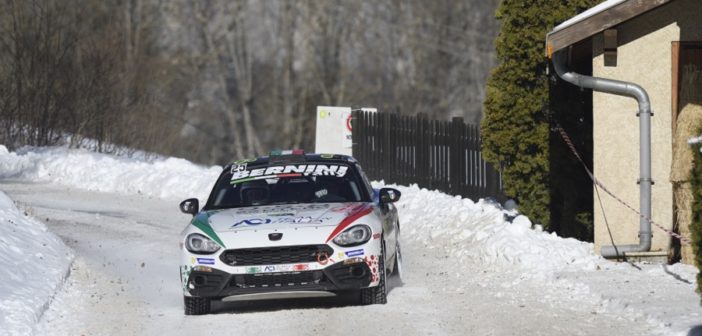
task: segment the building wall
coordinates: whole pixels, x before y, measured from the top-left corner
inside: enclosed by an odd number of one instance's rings
[[[672,59],[670,42],[682,40],[700,40],[702,36],[702,26],[697,23],[695,15],[702,13],[702,0],[679,0],[617,26],[619,43],[617,67],[605,67],[602,52],[602,34],[593,37],[593,76],[633,82],[642,86],[650,96],[653,110],[651,138],[652,142],[652,176],[655,183],[652,188],[652,212],[654,221],[670,229],[673,221],[672,187],[669,178],[672,154],[671,101]],[[635,99],[595,92],[593,96],[593,161],[595,175],[610,190],[635,208],[639,209],[639,190],[637,182],[639,175],[639,121],[637,115],[638,107]],[[615,243],[619,245],[638,243],[639,217],[600,191],[606,217]],[[595,230],[595,247],[598,254],[602,245],[612,245],[599,203],[595,200],[594,208]],[[668,251],[670,238],[662,230],[652,226],[653,238],[652,251]]]

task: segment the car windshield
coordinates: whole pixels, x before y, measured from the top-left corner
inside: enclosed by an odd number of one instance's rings
[[[245,165],[235,165],[220,177],[211,194],[206,209],[218,209],[278,204],[313,203],[356,202],[364,201],[368,196],[364,195],[359,183],[357,175],[351,167],[341,164],[286,164],[249,167]]]

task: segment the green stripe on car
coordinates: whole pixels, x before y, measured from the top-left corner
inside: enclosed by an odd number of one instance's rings
[[[208,222],[208,214],[200,214],[193,219],[192,224],[193,225],[198,228],[204,233],[211,239],[218,243],[218,244],[224,248],[226,248],[222,241],[215,232]]]
[[[241,183],[246,182],[257,179],[256,177],[247,177],[249,178],[244,178],[235,180],[231,180],[230,184],[237,184]]]

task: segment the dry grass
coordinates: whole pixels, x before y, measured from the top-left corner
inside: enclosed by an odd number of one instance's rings
[[[675,207],[675,217],[674,230],[686,237],[691,237],[691,232],[690,228],[692,221],[692,210],[693,194],[691,184],[690,182],[685,182],[683,183],[675,183],[673,188]],[[683,263],[693,265],[694,263],[694,252],[691,245],[681,245],[681,258]]]
[[[691,236],[690,226],[693,218],[692,205],[694,198],[691,184],[694,152],[687,142],[690,138],[698,136],[699,128],[702,123],[702,67],[694,65],[689,65],[684,67],[681,78],[680,95],[680,101],[682,109],[677,119],[676,129],[673,140],[673,154],[670,179],[673,183],[675,217],[674,230],[687,237]],[[681,250],[682,263],[694,264],[694,253],[690,245],[682,245]]]
[[[688,139],[698,136],[698,129],[702,123],[702,105],[688,103],[679,114],[677,121],[676,130],[673,141],[673,160],[671,168],[671,173],[670,180],[673,182],[685,182],[691,180],[691,173],[693,165],[693,153],[691,148],[688,144]]]

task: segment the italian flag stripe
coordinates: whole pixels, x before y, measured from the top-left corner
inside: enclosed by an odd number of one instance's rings
[[[338,234],[348,227],[358,219],[372,212],[374,210],[370,204],[364,204],[366,205],[361,205],[355,208],[349,213],[348,212],[347,217],[340,222],[332,233],[327,238],[326,242],[328,242],[334,238]]]
[[[196,217],[193,221],[193,225],[198,228],[210,238],[219,244],[224,248],[226,248],[222,240],[218,236],[210,225],[209,226],[208,220],[206,215],[201,215]]]

